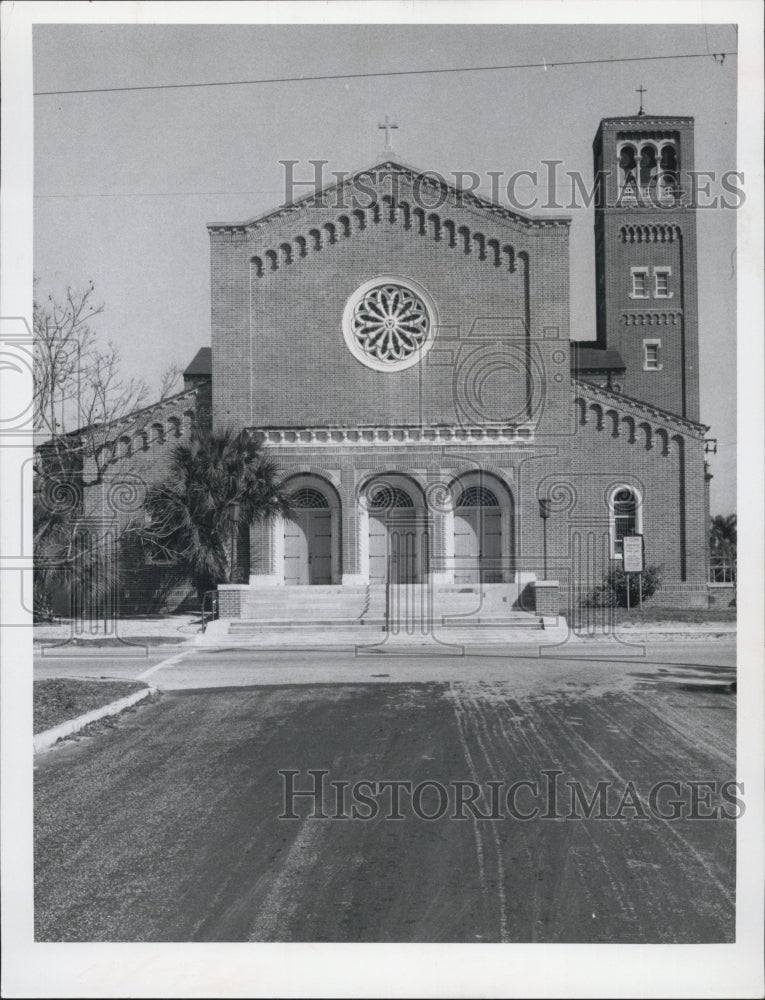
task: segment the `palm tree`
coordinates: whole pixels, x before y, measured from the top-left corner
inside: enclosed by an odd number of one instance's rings
[[[228,429],[209,431],[199,429],[195,431],[189,444],[178,445],[172,452],[169,478],[148,491],[144,504],[148,522],[142,536],[155,553],[171,559],[186,570],[200,596],[220,582],[233,582],[236,572],[235,541],[243,527],[278,516],[289,517],[291,510],[287,493],[282,484],[276,464],[263,454],[260,444],[244,430],[239,432]]]

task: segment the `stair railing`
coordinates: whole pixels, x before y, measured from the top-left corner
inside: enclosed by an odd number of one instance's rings
[[[218,614],[218,604],[217,591],[213,590],[208,590],[203,594],[202,603],[202,631],[204,635],[208,622],[208,612],[207,610],[208,596],[210,599],[209,621],[217,620]]]

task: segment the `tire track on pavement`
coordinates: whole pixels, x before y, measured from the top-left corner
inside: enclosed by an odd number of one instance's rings
[[[466,762],[473,781],[480,785],[480,778],[467,740],[466,729],[466,712],[453,682],[449,683],[449,694],[454,710],[459,739]],[[500,942],[506,943],[510,940],[507,927],[504,867],[496,827],[492,825],[491,830],[495,846],[496,856],[495,864],[497,869],[497,891],[499,911],[499,930]],[[485,852],[481,830],[477,820],[472,823],[475,841],[482,895],[487,902],[489,898],[489,889],[486,873]],[[487,763],[490,763],[479,738],[478,745]]]
[[[731,890],[715,871],[715,867],[696,847],[693,843],[677,831],[671,821],[655,813],[650,813],[647,800],[637,791],[637,797],[642,807],[660,823],[671,839],[675,841],[680,849],[679,855],[683,850],[691,854],[698,865],[712,882],[720,894],[731,907],[735,908],[735,889]],[[626,788],[628,780],[623,774],[600,754],[593,744],[588,741],[581,733],[562,730],[560,735],[575,751],[577,743],[584,747],[616,781],[620,787]]]

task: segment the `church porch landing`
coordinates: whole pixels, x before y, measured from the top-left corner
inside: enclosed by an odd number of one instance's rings
[[[366,646],[396,638],[407,642],[466,643],[487,643],[528,641],[530,633],[558,623],[536,612],[533,603],[529,607],[519,600],[519,584],[453,584],[423,583],[411,584],[286,587],[254,587],[229,585],[220,587],[220,621],[211,627],[208,639],[254,641],[274,647],[316,645]]]
[[[405,609],[421,617],[430,616],[436,619],[480,619],[497,623],[507,620],[510,615],[534,612],[533,598],[529,607],[524,598],[519,601],[519,585],[515,583],[463,584],[435,583],[428,581],[414,584],[352,584],[348,585],[263,587],[248,585],[219,585],[220,617],[265,622],[278,622],[290,625],[357,622],[379,620]]]

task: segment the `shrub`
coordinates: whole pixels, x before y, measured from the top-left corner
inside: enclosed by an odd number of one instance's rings
[[[622,568],[613,568],[606,575],[602,584],[598,585],[584,598],[583,603],[585,607],[626,607],[629,586],[629,601],[631,608],[639,604],[640,590],[640,584],[638,574],[626,574]],[[645,569],[642,575],[642,593],[643,599],[651,597],[660,585],[661,579],[661,567],[651,566]]]

